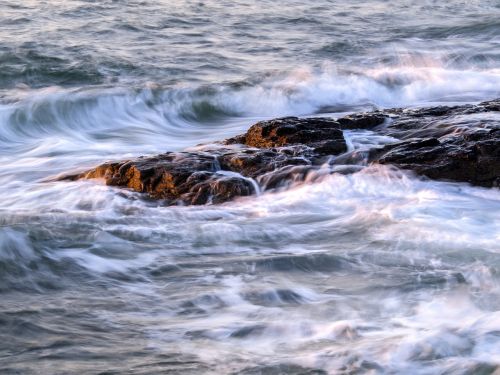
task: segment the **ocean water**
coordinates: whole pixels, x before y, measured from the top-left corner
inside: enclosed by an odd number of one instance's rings
[[[389,167],[367,167],[352,175],[329,174],[278,192],[269,192],[220,205],[167,208],[138,194],[105,186],[100,181],[46,182],[60,173],[92,167],[100,162],[187,148],[240,134],[258,120],[287,115],[335,116],[348,112],[380,108],[469,103],[500,97],[500,3],[496,0],[447,1],[321,0],[304,1],[148,0],[0,0],[0,374],[500,374],[500,191],[455,183],[428,181]],[[368,132],[346,132],[352,147],[365,148],[391,141]]]

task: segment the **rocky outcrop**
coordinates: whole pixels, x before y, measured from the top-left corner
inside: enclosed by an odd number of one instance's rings
[[[105,180],[107,185],[126,187],[142,193],[148,193],[150,197],[157,199],[163,199],[171,203],[201,204],[210,203],[220,203],[231,199],[237,196],[247,196],[257,192],[255,185],[251,180],[218,172],[217,162],[213,155],[198,153],[189,153],[168,153],[152,157],[142,157],[134,160],[112,163],[105,163],[85,173],[74,176],[68,176],[67,179],[77,179],[84,178],[88,179],[101,178]]]
[[[403,169],[407,169],[432,179],[466,182],[475,185],[487,187],[500,187],[500,99],[475,105],[470,105],[450,107],[438,107],[409,110],[398,110],[386,111],[393,116],[391,125],[380,132],[402,140],[402,141],[371,152],[370,161],[385,164],[391,164]]]
[[[259,122],[250,127],[245,134],[225,140],[217,147],[207,148],[202,151],[171,152],[150,157],[142,157],[126,161],[105,163],[87,172],[61,177],[66,180],[101,178],[109,185],[129,188],[135,191],[147,194],[154,199],[163,199],[168,204],[195,204],[220,203],[242,196],[257,194],[261,190],[268,190],[306,179],[310,173],[329,166],[331,172],[342,170],[348,173],[357,170],[368,163],[391,164],[429,178],[464,182],[487,187],[500,187],[500,99],[475,105],[410,109],[395,109],[350,115],[338,119],[289,117]],[[357,129],[395,138],[394,143],[361,152],[349,149],[344,135],[345,131],[356,132]],[[361,164],[359,168],[340,168],[345,164]]]
[[[336,155],[347,151],[347,147],[343,135],[340,123],[332,119],[326,118],[308,118],[302,119],[295,117],[288,117],[272,120],[259,122],[254,125],[243,135],[227,140],[225,144],[240,143],[251,147],[266,148],[270,148],[287,146],[292,145],[304,145],[313,149],[314,152],[319,155]]]
[[[382,164],[391,164],[401,168],[411,170],[421,175],[434,179],[468,182],[474,185],[489,187],[500,187],[500,129],[480,131],[471,134],[464,134],[452,136],[444,139],[430,138],[404,142],[386,146],[380,150],[373,152],[374,160]]]
[[[162,199],[171,204],[194,204],[219,203],[230,200],[238,196],[245,196],[258,193],[261,188],[274,188],[296,178],[299,169],[304,176],[308,170],[315,169],[326,155],[338,155],[348,150],[338,123],[330,119],[314,118],[306,119],[286,118],[256,123],[245,135],[224,141],[226,146],[198,152],[171,152],[151,157],[142,157],[121,162],[105,163],[89,171],[80,174],[64,176],[68,180],[101,178],[105,180],[107,185],[130,188],[137,192],[146,193],[152,198]]]

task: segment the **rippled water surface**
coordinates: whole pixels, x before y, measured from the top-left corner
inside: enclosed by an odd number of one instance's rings
[[[218,205],[168,208],[131,192],[110,188],[96,181],[46,182],[59,173],[90,167],[103,161],[181,149],[243,133],[256,120],[285,115],[329,115],[375,108],[473,102],[500,97],[500,4],[496,0],[452,1],[241,1],[1,0],[0,5],[0,373],[11,374],[326,374],[493,374],[500,372],[500,199],[499,189],[484,189],[456,183],[425,181],[389,167],[369,167],[350,175],[333,174],[280,191]],[[345,133],[353,148],[366,148],[392,141],[367,132]]]

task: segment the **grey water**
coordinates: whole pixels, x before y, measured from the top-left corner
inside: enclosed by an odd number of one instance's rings
[[[350,175],[332,174],[276,192],[269,192],[220,205],[167,207],[128,191],[108,187],[98,181],[46,182],[60,173],[88,168],[101,162],[188,148],[240,134],[256,121],[284,115],[336,116],[342,113],[379,108],[479,102],[500,96],[500,3],[496,0],[449,1],[319,0],[305,1],[145,0],[0,0],[0,374],[500,374],[500,194],[498,189],[484,189],[458,183],[427,181],[395,169],[370,166]],[[391,141],[368,132],[346,132],[351,148],[370,148]]]

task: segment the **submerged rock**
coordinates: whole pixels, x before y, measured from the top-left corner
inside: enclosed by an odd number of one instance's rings
[[[154,199],[163,199],[169,204],[195,204],[220,203],[242,196],[257,194],[261,190],[268,190],[306,179],[312,171],[325,170],[325,165],[330,166],[329,173],[336,171],[354,172],[367,163],[391,164],[430,178],[466,182],[476,185],[490,187],[500,186],[500,99],[475,105],[410,109],[395,109],[350,115],[339,119],[287,117],[255,123],[245,134],[223,141],[219,146],[198,151],[172,152],[150,157],[141,157],[126,161],[105,163],[87,172],[61,177],[67,180],[102,178],[109,185],[129,188],[137,192],[146,193]],[[390,136],[400,141],[366,151],[362,158],[356,150],[348,152],[348,146],[343,134],[344,130],[357,131],[370,129],[375,134]],[[342,168],[344,164],[361,164],[355,168]]]

